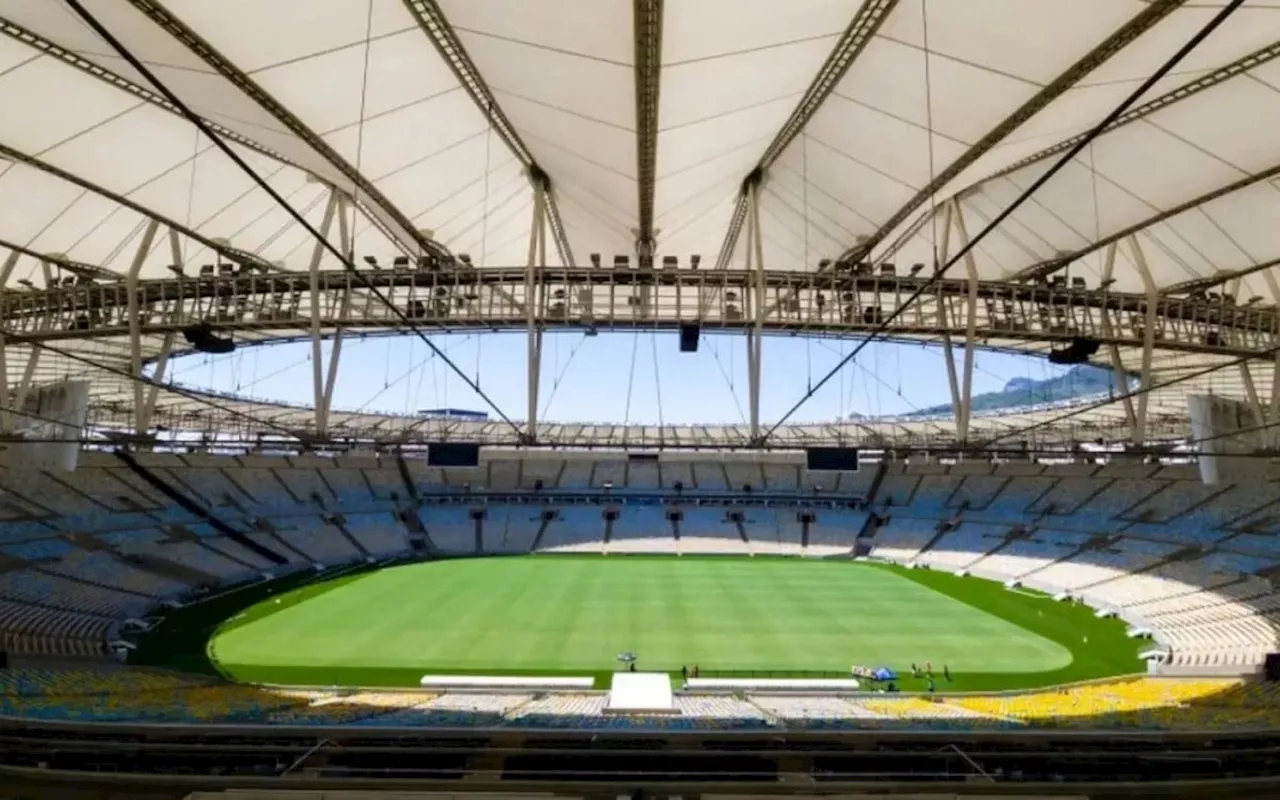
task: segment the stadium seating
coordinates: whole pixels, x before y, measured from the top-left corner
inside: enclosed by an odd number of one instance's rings
[[[1280,516],[1269,510],[1280,498],[1280,485],[1268,481],[1206,487],[1189,466],[1152,464],[894,463],[847,473],[810,474],[798,462],[741,461],[708,453],[655,461],[555,453],[526,458],[489,458],[474,468],[434,468],[407,458],[405,472],[394,462],[371,457],[146,455],[150,469],[199,500],[203,513],[180,507],[107,454],[85,453],[82,468],[39,484],[40,505],[21,499],[37,491],[30,478],[0,471],[0,487],[10,499],[0,522],[0,646],[12,653],[102,658],[115,626],[187,593],[300,570],[402,556],[417,544],[441,554],[559,552],[841,556],[869,546],[871,557],[1011,582],[1074,598],[1116,614],[1152,635],[1169,668],[1200,675],[1255,672],[1267,654],[1280,648],[1280,598],[1270,580],[1280,566]],[[410,708],[371,693],[367,701],[233,695],[217,701],[209,690],[207,714],[200,702],[170,718],[197,719],[271,712],[276,720],[360,719],[362,724],[443,724],[451,719],[509,719],[513,708],[465,707],[466,697],[416,698]],[[750,706],[768,720],[867,719],[885,725],[915,718],[920,706],[883,707],[877,702],[752,697]],[[788,502],[740,504],[684,499],[680,521],[669,520],[666,502],[636,501],[633,493],[673,488],[678,481],[685,491],[764,495],[800,492]],[[954,706],[944,724],[960,724],[955,707],[1005,725],[1037,720],[1031,705],[1061,702],[1045,696],[989,712],[981,699]],[[513,504],[481,495],[484,489],[531,490],[539,480],[544,490],[597,491],[596,501],[554,501],[532,493]],[[1101,689],[1078,695],[1071,703],[1115,715],[1130,714],[1135,684],[1120,701]],[[820,487],[844,499],[810,511],[803,523],[794,501]],[[287,561],[283,566],[224,535],[208,513]],[[740,705],[737,713],[707,712],[707,719],[748,719]],[[1212,707],[1205,719],[1231,719],[1232,710]],[[581,709],[552,717],[597,716]],[[618,518],[608,523],[603,511],[616,505]],[[610,718],[612,726],[651,724]],[[1186,704],[1182,696],[1161,695],[1165,702]],[[456,503],[468,484],[473,494]],[[383,710],[361,716],[363,706]]]
[[[386,727],[486,727],[634,730],[748,730],[774,727],[797,729],[956,729],[1075,728],[1170,730],[1245,729],[1280,725],[1280,689],[1275,685],[1211,679],[1120,679],[1024,693],[923,696],[879,693],[825,696],[752,693],[744,697],[712,694],[676,694],[677,715],[607,714],[605,692],[553,692],[543,694],[464,692],[285,690],[218,684],[205,679],[134,669],[63,670],[16,669],[0,672],[0,716],[75,721],[223,723],[296,725],[364,725]]]
[[[613,521],[609,529],[609,539],[605,551],[613,553],[676,553],[676,543],[670,521],[665,518],[665,509],[660,506],[635,506],[621,508],[617,519]]]
[[[551,552],[602,552],[605,535],[605,521],[599,506],[568,506],[560,509],[555,517],[546,527],[537,550]]]
[[[873,543],[872,556],[902,563],[909,563],[938,535],[937,520],[921,519],[895,514],[878,531]]]

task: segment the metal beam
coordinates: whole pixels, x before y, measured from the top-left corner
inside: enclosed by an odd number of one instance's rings
[[[1166,17],[1184,4],[1187,0],[1154,0],[1120,28],[1030,98],[944,168],[894,213],[865,241],[849,249],[841,256],[841,260],[862,260],[888,235],[918,208],[932,198],[965,170],[1016,130]]]
[[[7,433],[11,428],[11,408],[10,403],[11,397],[10,384],[8,376],[7,344],[3,331],[0,329],[0,381],[4,381],[0,386],[0,433]]]
[[[1246,399],[1254,417],[1255,425],[1260,429],[1266,425],[1267,419],[1267,413],[1261,402],[1254,383],[1251,367],[1248,362],[1240,362],[1239,369],[1246,395]]]
[[[22,254],[19,250],[11,250],[0,267],[0,290],[3,290],[7,285],[16,265]]]
[[[1114,342],[1114,332],[1110,311],[1104,308],[1101,313],[1102,328],[1104,336],[1109,342],[1108,347],[1113,373],[1113,381],[1117,395],[1121,398],[1130,431],[1137,429],[1137,419],[1133,400],[1130,395],[1129,374],[1124,365],[1118,345]],[[1118,242],[1108,245],[1104,254],[1101,281],[1104,286],[1110,286],[1113,277],[1118,248]]]
[[[968,287],[966,303],[966,337],[961,388],[961,405],[957,428],[957,437],[962,443],[968,441],[968,432],[971,415],[972,388],[977,332],[977,307],[979,284],[977,269],[961,207],[956,203],[952,215],[952,222],[958,238],[958,244],[965,253],[964,260],[967,275]]]
[[[144,404],[144,391],[145,385],[141,379],[143,365],[141,343],[141,328],[139,290],[139,278],[141,269],[152,248],[160,223],[152,218],[145,228],[126,276],[126,284],[131,362],[131,374],[138,378],[134,383],[134,405],[138,421],[141,422],[141,410]],[[145,434],[145,429],[135,429],[136,434]]]
[[[643,267],[651,264],[656,252],[656,241],[654,200],[656,183],[659,103],[662,64],[661,60],[664,0],[633,0],[634,54],[638,212],[638,226],[636,230],[636,253]]]
[[[176,334],[170,331],[164,337],[152,377],[147,389],[146,403],[138,410],[137,428],[139,433],[145,435],[150,429],[151,419],[153,418],[161,386],[165,380],[168,365]]]
[[[537,267],[538,325],[566,329],[671,329],[691,321],[700,298],[713,287],[722,299],[698,319],[704,330],[747,331],[755,322],[740,300],[756,291],[756,272]],[[320,321],[326,333],[340,326],[374,332],[405,329],[404,310],[412,308],[419,325],[450,331],[527,328],[527,309],[506,301],[506,295],[523,295],[528,277],[526,265],[473,270],[427,272],[411,268],[353,273],[344,268],[320,270],[318,277],[325,299]],[[967,321],[958,317],[944,324],[930,309],[969,295],[969,280],[931,277],[804,273],[766,265],[762,275],[769,298],[792,295],[793,302],[765,314],[763,329],[771,333],[861,336],[880,326],[889,338],[937,340],[948,334],[963,337]],[[266,338],[308,341],[310,274],[300,271],[279,274],[233,273],[197,279],[173,277],[141,281],[141,299],[150,318],[142,332],[150,337],[203,320],[217,331],[255,331]],[[1146,294],[979,281],[978,330],[1000,349],[1022,348],[1084,336],[1139,347],[1148,303]],[[123,283],[71,285],[0,293],[0,320],[23,342],[81,339],[117,340],[125,355],[118,366],[127,372],[127,293]],[[1204,299],[1160,296],[1154,305],[1163,331],[1161,351],[1233,356],[1266,354],[1280,342],[1275,308]],[[234,297],[242,313],[208,318],[209,303]],[[859,314],[848,314],[846,307],[881,307],[887,326]],[[1102,311],[1109,313],[1116,330],[1109,340],[1101,329]],[[1074,328],[1054,325],[1052,315],[1071,315]],[[350,309],[342,311],[342,296],[354,295]],[[98,312],[86,324],[84,308]],[[415,305],[429,297],[448,301]],[[632,298],[651,298],[644,308]]]
[[[1107,246],[1103,260],[1103,267],[1100,280],[1102,284],[1109,286],[1113,278],[1118,246],[1118,242],[1113,242]]]
[[[70,50],[37,34],[6,18],[0,16],[0,33],[28,45],[78,71],[176,115],[182,116],[180,110],[161,95],[119,75],[81,53]],[[209,126],[224,138],[282,163],[298,166],[277,152],[237,132],[212,121],[206,121]]]
[[[322,292],[319,278],[320,264],[326,251],[325,244],[340,206],[339,194],[335,191],[330,191],[319,231],[320,236],[315,242],[309,263],[308,271],[310,284],[310,329],[312,349],[313,384],[314,404],[317,434],[322,437],[326,434],[324,404],[326,386],[324,374],[321,321],[321,304]]]
[[[835,45],[790,116],[767,147],[751,173],[745,178],[715,264],[716,269],[726,269],[734,251],[748,212],[748,186],[763,180],[769,168],[801,132],[839,83],[900,0],[863,0],[849,25]]]
[[[333,396],[338,375],[345,329],[338,327],[333,335],[325,385],[320,410],[318,431],[327,434]],[[343,304],[350,304],[350,294],[343,298]]]
[[[760,404],[762,385],[762,353],[765,311],[765,267],[763,259],[763,241],[759,209],[759,185],[753,185],[749,191],[748,239],[747,268],[754,278],[753,292],[749,293],[753,315],[753,324],[748,333],[747,340],[749,391],[749,424],[751,441],[757,441],[760,435]]]
[[[528,442],[537,443],[538,404],[540,392],[542,333],[537,314],[540,304],[535,300],[539,285],[537,280],[539,261],[545,266],[546,209],[543,194],[535,195],[530,228],[524,291],[524,307],[526,314],[527,358],[527,418],[525,436]]]
[[[35,372],[40,359],[41,348],[31,347],[28,352],[27,362],[21,379],[14,396],[11,412],[5,420],[6,427],[3,432],[7,433],[12,431],[14,415],[21,415],[34,380]]]
[[[214,143],[216,147],[293,218],[296,223],[315,239],[321,242],[342,265],[350,277],[359,281],[404,326],[415,333],[433,353],[461,379],[509,426],[518,431],[517,426],[492,400],[452,359],[425,336],[410,316],[385,298],[373,281],[369,280],[346,255],[331,245],[299,211],[295,208],[233,148],[208,128],[200,117],[186,107],[180,97],[165,86],[163,82],[78,0],[62,0],[75,14],[135,70],[164,93],[169,100],[182,111],[184,117]]]
[[[64,181],[109,200],[142,216],[165,225],[172,234],[179,234],[193,240],[231,261],[242,264],[265,264],[262,259],[250,252],[227,246],[132,200],[55,166],[37,157],[29,155],[0,142],[0,157],[29,167]]]
[[[943,352],[948,381],[948,386],[952,402],[952,413],[958,428],[962,412],[962,401],[953,344],[948,317],[948,306],[944,298],[938,298],[936,307],[940,323],[946,331],[943,335]],[[949,258],[953,217],[956,205],[954,201],[947,201],[943,206],[944,213],[939,246],[939,255],[940,263],[945,263]]]
[[[1145,118],[1156,112],[1196,95],[1280,57],[1280,42],[1275,42],[1218,68],[1206,75],[1200,76],[1174,89],[1131,109],[1116,120],[1107,130],[1107,132]],[[1011,174],[1026,167],[1045,160],[1068,150],[1079,142],[1086,134],[1079,134],[1060,141],[1021,159],[979,180],[961,192],[959,196],[967,196],[991,181]]]
[[[319,418],[318,432],[328,432],[332,401],[338,375],[345,332],[346,328],[339,326],[335,330],[333,335]],[[335,211],[339,232],[339,249],[350,258],[354,257],[347,215],[349,200],[345,194],[335,192],[338,199]],[[340,316],[345,317],[350,314],[351,293],[344,293],[341,300]]]
[[[1132,431],[1137,429],[1137,417],[1130,391],[1128,374],[1124,366],[1118,346],[1112,343],[1108,345],[1113,374],[1113,383],[1117,394],[1121,399],[1127,421]],[[1110,334],[1111,327],[1108,317],[1104,316],[1104,329]]]
[[[1045,277],[1102,248],[1130,237],[1187,211],[1195,209],[1214,200],[1276,177],[1280,175],[1280,164],[1254,174],[1249,175],[1153,215],[1123,229],[1102,237],[1082,248],[1024,268],[1008,279],[1021,281]]]
[[[98,266],[72,260],[68,258],[63,254],[53,253],[42,253],[10,241],[0,239],[0,247],[21,255],[25,255],[38,260],[47,268],[47,264],[52,264],[75,275],[111,281],[123,280],[123,275]]]
[[[1206,291],[1232,281],[1238,282],[1242,279],[1261,272],[1266,272],[1280,265],[1280,258],[1275,258],[1245,267],[1232,270],[1219,271],[1216,275],[1203,278],[1193,279],[1168,286],[1162,289],[1162,294],[1181,294]]]
[[[1141,392],[1137,397],[1137,405],[1133,435],[1133,443],[1138,446],[1144,446],[1146,438],[1146,424],[1149,398],[1152,384],[1151,375],[1157,319],[1156,307],[1159,297],[1158,289],[1150,272],[1144,253],[1136,237],[1131,236],[1127,239],[1135,262],[1146,289],[1148,306],[1145,315],[1140,377],[1140,386]]]
[[[398,244],[410,252],[447,255],[447,248],[429,239],[420,232],[409,217],[397,207],[374,185],[319,135],[201,37],[156,0],[128,0],[129,4],[205,63],[208,67],[257,104],[303,143],[327,165],[352,186],[351,191],[360,197],[367,216],[380,222]]]
[[[181,240],[177,232],[170,226],[168,237],[170,249],[170,255],[171,265],[177,267],[181,270],[184,266],[184,261],[181,244]]]
[[[1268,405],[1268,414],[1267,418],[1268,424],[1274,426],[1280,422],[1280,349],[1277,349],[1272,366],[1272,377],[1271,392]],[[1266,442],[1268,446],[1273,446],[1280,436],[1280,432],[1274,427],[1265,430]]]
[[[551,178],[537,163],[533,155],[509,120],[452,26],[435,0],[404,0],[406,7],[482,113],[486,116],[494,132],[517,159],[523,164],[536,192],[544,194],[545,210],[562,264],[576,266],[574,254],[562,222]]]

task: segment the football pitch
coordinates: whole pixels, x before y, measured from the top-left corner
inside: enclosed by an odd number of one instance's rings
[[[412,685],[426,673],[604,675],[618,668],[619,654],[635,653],[639,670],[678,672],[682,666],[698,665],[704,674],[848,674],[852,666],[887,666],[905,676],[903,688],[915,688],[909,674],[911,664],[949,668],[954,681],[938,689],[992,689],[1044,685],[1139,671],[1138,644],[1125,636],[1123,622],[1096,619],[1091,610],[1031,593],[1011,592],[994,582],[874,564],[771,558],[608,556],[528,556],[435,561],[390,568],[308,586],[254,605],[223,624],[209,640],[208,657],[226,676],[243,681],[322,685]]]

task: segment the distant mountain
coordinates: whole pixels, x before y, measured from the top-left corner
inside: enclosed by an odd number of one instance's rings
[[[1002,391],[975,395],[972,399],[974,413],[1067,400],[1077,397],[1105,393],[1115,385],[1112,370],[1085,364],[1075,366],[1062,375],[1044,380],[1038,380],[1022,377],[1014,378],[1007,382]],[[949,403],[906,413],[907,417],[933,416],[953,413]]]

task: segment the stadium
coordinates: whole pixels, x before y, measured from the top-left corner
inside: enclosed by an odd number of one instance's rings
[[[1280,487],[1275,434],[1280,418],[1280,143],[1280,6],[1273,0],[858,0],[372,0],[0,0],[0,374],[0,798],[402,796],[516,798],[863,796],[1262,797],[1280,786]]]

